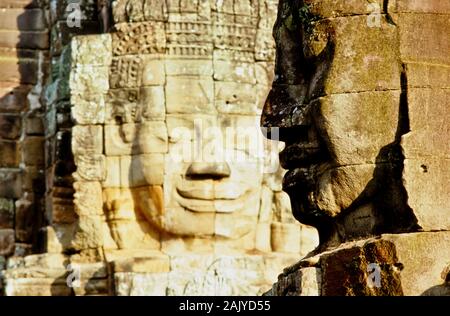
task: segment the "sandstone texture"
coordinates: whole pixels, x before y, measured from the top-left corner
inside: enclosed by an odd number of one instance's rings
[[[255,1],[152,1],[148,0],[80,1],[80,21],[67,9],[70,1],[51,1],[25,9],[26,31],[43,18],[51,42],[35,42],[40,50],[46,49],[45,79],[40,86],[38,99],[43,103],[39,119],[33,116],[29,123],[19,119],[23,109],[12,110],[8,102],[5,114],[0,113],[0,164],[19,173],[23,161],[32,176],[41,175],[42,183],[27,179],[17,186],[39,187],[39,204],[14,185],[15,173],[2,176],[9,185],[0,184],[0,191],[17,194],[0,201],[0,256],[6,260],[1,276],[4,295],[260,295],[269,288],[282,268],[295,262],[318,246],[318,236],[314,228],[297,223],[291,215],[289,198],[281,189],[282,170],[274,167],[271,158],[278,153],[279,147],[263,139],[259,125],[261,110],[272,82],[275,49],[272,33],[278,1],[267,0]],[[13,239],[27,237],[29,226],[35,230],[29,249]],[[40,223],[25,216],[26,211],[41,214]],[[31,87],[37,80],[23,77],[23,84]],[[37,71],[33,63],[23,68],[31,74]],[[21,130],[29,131],[30,135],[21,138]],[[18,15],[22,9],[15,8],[10,12]]]
[[[449,258],[448,247],[442,248],[442,245],[448,244],[450,236],[448,232],[440,232],[400,234],[384,235],[379,238],[372,238],[360,241],[345,243],[335,249],[305,259],[290,267],[286,268],[279,278],[278,282],[265,295],[283,296],[287,295],[312,296],[419,296],[436,296],[449,294],[448,273]]]
[[[0,247],[0,295],[14,296],[185,295],[359,296],[450,295],[449,137],[450,41],[450,6],[447,1],[395,0],[188,0],[81,0],[74,6],[71,0],[4,0],[0,5]]]
[[[290,195],[295,219],[318,228],[321,245],[307,258],[285,271],[269,295],[309,295],[312,287],[316,295],[442,295],[448,292],[447,276],[450,217],[448,124],[449,62],[449,35],[450,17],[449,6],[441,1],[398,0],[394,1],[306,1],[280,1],[274,32],[277,54],[274,82],[263,111],[262,126],[283,129],[282,139],[287,146],[280,156],[281,164],[288,172],[283,181],[283,188]],[[369,270],[380,266],[380,284],[375,287],[368,286]]]

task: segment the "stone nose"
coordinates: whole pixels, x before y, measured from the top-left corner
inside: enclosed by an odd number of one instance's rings
[[[186,176],[193,178],[207,178],[220,179],[228,177],[232,174],[228,163],[224,162],[216,162],[212,163],[204,162],[192,162],[186,172]]]
[[[303,85],[294,86],[274,83],[270,92],[267,98],[262,112],[260,125],[263,133],[266,138],[273,140],[291,143],[297,140],[304,141],[308,138],[309,131],[312,124],[311,119],[311,104],[305,103],[306,87]]]

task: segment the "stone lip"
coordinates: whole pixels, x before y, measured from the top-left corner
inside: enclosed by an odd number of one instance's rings
[[[240,183],[232,183],[230,180],[229,184],[230,190],[224,190],[220,192],[214,190],[213,195],[209,199],[203,192],[203,190],[209,190],[209,181],[203,186],[196,184],[194,189],[189,187],[189,184],[177,186],[177,189],[174,197],[179,204],[189,210],[195,212],[214,212],[219,211],[215,204],[220,203],[220,213],[232,213],[240,211],[245,205],[245,200],[248,199],[248,193],[251,193],[251,189],[244,188]],[[220,198],[216,197],[220,196]]]

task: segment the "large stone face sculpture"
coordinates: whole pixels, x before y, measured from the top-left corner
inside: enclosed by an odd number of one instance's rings
[[[440,1],[399,0],[395,1],[345,1],[281,0],[274,32],[277,45],[277,59],[274,83],[263,111],[262,126],[279,128],[280,139],[287,145],[280,155],[281,164],[288,171],[283,181],[284,190],[290,195],[294,215],[300,222],[314,226],[319,230],[320,246],[312,257],[287,270],[271,294],[285,294],[289,291],[305,295],[308,281],[321,295],[346,294],[420,294],[433,285],[439,285],[441,273],[448,263],[450,215],[448,123],[450,44],[449,38],[450,6]],[[365,285],[368,275],[367,268],[370,263],[383,265],[382,286],[372,289]],[[400,234],[343,246],[334,251],[323,253],[342,243],[387,233]],[[419,281],[413,285],[418,269],[411,256],[417,261],[431,262]],[[288,285],[301,284],[302,274],[305,284],[294,291]],[[356,264],[354,271],[349,268],[352,262]]]
[[[113,5],[115,28],[111,35],[74,40],[72,55],[78,48],[80,57],[91,55],[85,49],[104,46],[105,50],[94,72],[84,71],[82,66],[72,72],[72,82],[77,85],[86,74],[86,86],[73,86],[73,112],[77,124],[74,128],[72,144],[77,169],[75,186],[76,204],[80,210],[86,205],[92,214],[104,211],[107,226],[103,237],[104,247],[110,250],[111,257],[142,257],[142,250],[162,251],[159,256],[172,255],[173,264],[195,262],[195,279],[181,267],[170,267],[169,282],[166,271],[148,269],[146,273],[161,272],[158,277],[167,281],[144,281],[151,294],[257,294],[263,287],[265,270],[273,270],[271,260],[260,255],[248,255],[252,251],[267,253],[272,251],[300,253],[301,229],[289,219],[272,220],[272,200],[283,206],[282,192],[276,193],[267,183],[278,174],[264,177],[264,165],[267,154],[259,130],[259,116],[271,81],[274,51],[270,33],[277,4],[272,1],[190,1],[182,2],[116,1]],[[254,276],[238,279],[230,272],[247,273],[242,264],[252,266]],[[116,273],[118,293],[124,293],[123,275]],[[96,80],[88,78],[91,74],[101,77]],[[85,203],[90,197],[94,203]],[[202,253],[193,259],[189,256]],[[91,103],[97,97],[100,102]]]
[[[316,230],[297,224],[291,214],[287,196],[280,190],[282,172],[271,158],[278,153],[278,147],[264,141],[259,128],[260,114],[273,78],[274,50],[272,30],[278,2],[269,0],[251,1],[234,0],[167,1],[119,0],[111,3],[113,22],[107,17],[108,1],[100,9],[105,30],[111,22],[110,33],[76,37],[62,51],[60,61],[62,74],[57,81],[65,82],[70,98],[72,126],[66,122],[64,138],[74,168],[55,168],[55,175],[48,178],[53,187],[47,207],[51,225],[45,231],[47,255],[16,260],[7,274],[6,293],[12,295],[34,293],[34,284],[23,285],[21,277],[33,270],[61,268],[48,274],[61,276],[52,281],[51,294],[71,293],[64,276],[67,265],[81,273],[81,286],[73,288],[75,294],[160,295],[256,295],[269,289],[280,269],[310,251],[316,244]],[[61,133],[57,132],[57,152],[63,151]],[[59,121],[64,121],[64,115],[55,115]]]

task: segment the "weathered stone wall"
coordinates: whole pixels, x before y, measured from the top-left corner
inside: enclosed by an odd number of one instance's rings
[[[73,173],[76,169],[71,145],[73,122],[71,115],[70,90],[70,72],[72,68],[72,59],[71,41],[74,36],[82,34],[99,34],[101,30],[96,1],[87,0],[77,2],[81,14],[72,16],[73,10],[67,9],[71,1],[51,1],[50,11],[51,23],[51,76],[46,87],[45,96],[47,120],[46,129],[46,202],[45,209],[47,228],[43,230],[43,252],[61,252],[63,248],[59,248],[51,241],[55,236],[55,228],[73,223],[76,219],[73,209]],[[80,18],[79,24],[76,23],[75,18]]]
[[[195,119],[224,133],[225,126],[255,126],[272,80],[275,52],[271,37],[277,2],[268,0],[154,0],[78,1],[82,16],[67,10],[71,0],[3,0],[0,5],[0,230],[0,289],[7,295],[254,295],[266,291],[282,268],[294,263],[316,245],[315,231],[294,221],[286,194],[281,191],[281,170],[266,176],[253,167],[262,163],[256,152],[251,163],[171,161],[171,154],[184,146],[175,130],[183,126],[192,145],[197,132]],[[449,293],[448,139],[449,43],[450,7],[444,0],[345,1],[282,0],[274,34],[278,44],[275,82],[264,110],[263,126],[282,128],[282,138],[288,146],[281,156],[283,166],[294,168],[284,181],[293,201],[295,217],[319,228],[322,245],[306,258],[284,270],[268,295],[441,295]],[[247,192],[246,199],[238,200],[242,191]]]
[[[277,3],[268,1],[226,1],[221,4],[212,1],[188,2],[116,1],[113,5],[114,28],[111,33],[93,37],[80,37],[72,41],[72,70],[70,79],[72,114],[76,124],[73,129],[72,148],[77,169],[74,178],[76,220],[71,237],[63,240],[63,248],[79,251],[78,264],[103,260],[112,264],[116,295],[136,294],[169,295],[179,294],[260,294],[283,262],[292,261],[296,255],[306,251],[310,232],[293,222],[278,184],[275,189],[263,183],[263,174],[249,164],[240,167],[230,166],[232,176],[214,173],[219,164],[193,164],[186,155],[187,162],[178,163],[170,159],[184,143],[175,141],[177,128],[183,128],[192,136],[195,118],[208,127],[218,127],[222,133],[227,124],[237,127],[258,126],[260,110],[270,85],[274,52],[271,31]],[[217,211],[231,206],[214,198],[214,190],[221,187],[224,195],[243,190],[251,192],[245,199],[232,198],[235,210]],[[177,180],[185,171],[196,169],[208,169],[194,186],[186,179],[183,187]],[[190,194],[181,197],[173,194],[184,189]],[[192,197],[200,195],[202,203]],[[278,217],[271,212],[278,208]],[[259,135],[259,128],[252,131]]]
[[[40,230],[40,238],[35,244],[41,254],[9,257],[4,277],[6,295],[246,295],[260,294],[268,289],[281,269],[314,248],[317,243],[316,230],[294,222],[286,194],[281,191],[281,170],[275,170],[269,175],[263,175],[260,152],[250,152],[244,164],[228,162],[214,163],[171,162],[170,157],[185,144],[176,141],[176,128],[184,128],[191,136],[196,119],[207,127],[216,127],[222,134],[228,125],[234,128],[249,127],[260,137],[259,122],[260,112],[272,80],[274,56],[272,29],[277,6],[276,1],[114,1],[111,7],[89,0],[80,2],[83,15],[79,27],[69,27],[66,8],[70,1],[50,1],[48,9],[48,27],[51,31],[48,76],[43,95],[45,122],[40,150],[46,150],[42,166],[45,183],[39,187],[46,198],[40,210],[43,221],[34,227]],[[191,175],[199,177],[198,182],[178,181]],[[80,36],[99,33],[108,26],[108,19],[112,25],[110,33]],[[249,148],[227,148],[228,151],[244,151]],[[183,196],[176,195],[181,189]]]
[[[279,14],[274,33],[277,41],[277,78],[265,106],[263,124],[285,129],[286,150],[281,154],[282,162],[289,170],[283,186],[293,200],[295,218],[318,228],[321,241],[315,255],[301,261],[284,272],[269,294],[280,295],[309,295],[311,290],[320,295],[438,295],[449,292],[448,284],[450,212],[449,129],[450,45],[450,3],[446,1],[391,0],[366,2],[355,0],[351,1],[281,0]],[[378,277],[379,285],[373,285],[370,281]]]
[[[42,294],[47,295],[71,294],[71,290],[66,284],[65,278],[66,272],[61,248],[51,241],[55,237],[52,225],[59,220],[53,219],[54,209],[64,209],[67,213],[73,206],[73,194],[71,174],[74,170],[70,144],[72,122],[71,124],[68,82],[70,66],[70,55],[66,51],[72,37],[77,34],[100,33],[96,1],[78,1],[82,10],[80,24],[71,27],[67,25],[75,17],[72,10],[67,10],[69,4],[75,1],[2,1],[1,38],[3,68],[5,81],[2,85],[1,113],[3,134],[0,149],[2,158],[15,160],[2,162],[1,171],[0,196],[5,196],[9,200],[2,200],[2,211],[8,207],[13,217],[11,223],[15,223],[15,239],[13,230],[2,231],[1,245],[9,258],[3,261],[2,268],[17,269],[5,286],[6,295],[23,295],[39,293],[43,289]],[[57,256],[28,255],[47,251],[59,253]],[[38,272],[32,272],[31,266],[38,267]],[[15,156],[10,152],[14,147],[16,152]],[[57,278],[64,277],[58,285]],[[7,139],[8,144],[3,144],[3,138]],[[68,16],[72,13],[72,19]]]
[[[49,62],[48,56],[49,42],[48,19],[45,1],[15,0],[7,0],[0,3],[0,269],[5,268],[6,258],[13,256],[24,256],[36,250],[38,230],[42,222],[43,199],[45,186],[44,167],[44,128],[45,106],[41,101],[42,90],[48,74]]]

